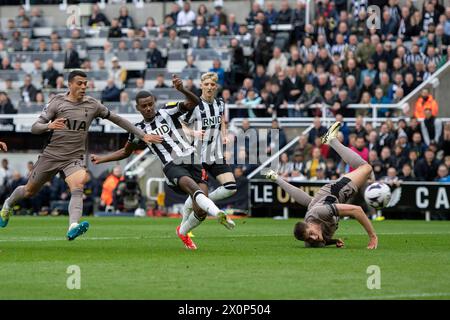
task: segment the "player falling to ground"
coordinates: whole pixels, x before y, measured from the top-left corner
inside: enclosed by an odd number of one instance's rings
[[[12,212],[13,205],[22,199],[31,197],[37,193],[47,181],[53,178],[58,172],[62,172],[69,187],[71,194],[69,205],[69,229],[67,233],[68,240],[72,240],[87,231],[90,224],[86,221],[79,223],[82,214],[84,185],[87,173],[84,158],[86,147],[89,127],[94,119],[99,117],[110,121],[148,142],[152,142],[152,137],[136,127],[131,123],[115,114],[95,99],[85,94],[88,81],[86,73],[79,70],[70,71],[68,78],[69,92],[55,95],[44,108],[37,121],[32,125],[31,133],[36,134],[50,133],[50,135],[42,153],[39,157],[30,174],[27,184],[16,188],[6,200],[0,213],[0,227],[6,227]]]
[[[304,222],[299,222],[295,225],[294,232],[295,237],[299,240],[305,241],[305,245],[314,246],[321,246],[333,244],[341,248],[344,244],[342,240],[332,238],[338,227],[339,217],[354,217],[364,228],[369,236],[368,249],[377,249],[378,239],[373,226],[360,206],[345,204],[358,190],[364,186],[369,178],[372,174],[372,167],[355,152],[341,144],[336,137],[339,131],[340,126],[340,122],[337,122],[331,126],[326,134],[322,138],[322,142],[331,146],[341,157],[345,162],[356,169],[334,182],[327,184],[320,189],[314,198],[309,195],[300,189],[290,184],[281,178],[272,170],[266,172],[266,177],[275,182],[301,205],[307,207],[307,212],[305,216]]]
[[[137,124],[147,132],[161,137],[159,141],[148,145],[151,151],[158,156],[163,165],[163,171],[168,181],[169,186],[178,192],[182,192],[189,195],[193,200],[195,211],[186,222],[177,227],[177,234],[188,249],[197,249],[196,245],[186,233],[201,224],[208,214],[218,217],[218,221],[229,229],[235,225],[205,194],[207,190],[207,186],[202,176],[202,165],[193,163],[195,148],[191,146],[183,132],[180,116],[194,109],[200,102],[198,97],[184,87],[181,79],[173,75],[173,86],[187,97],[185,101],[168,103],[156,112],[155,105],[155,98],[149,91],[141,91],[136,95],[137,109],[143,115],[144,120]],[[111,154],[102,156],[92,155],[91,158],[94,163],[100,163],[118,160],[128,157],[133,151],[139,147],[137,139],[130,135],[129,139],[123,148]]]
[[[218,75],[212,71],[201,75],[201,87],[202,93],[199,105],[194,109],[184,115],[183,120],[188,126],[193,127],[191,133],[195,138],[194,145],[198,154],[203,167],[207,173],[212,175],[221,185],[207,196],[212,200],[217,201],[230,197],[237,192],[235,179],[230,166],[225,162],[223,151],[223,145],[227,143],[227,130],[224,116],[225,106],[223,99],[216,97],[218,86]],[[192,197],[188,197],[183,208],[183,214],[182,225],[186,222],[193,211]]]

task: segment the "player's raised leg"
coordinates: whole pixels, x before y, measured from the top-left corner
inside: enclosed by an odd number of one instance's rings
[[[87,231],[89,227],[89,223],[86,221],[79,223],[82,215],[83,205],[83,199],[84,185],[86,178],[86,172],[84,169],[80,169],[71,174],[66,178],[66,182],[68,185],[71,192],[71,196],[69,204],[69,229],[66,236],[69,241],[73,240]]]

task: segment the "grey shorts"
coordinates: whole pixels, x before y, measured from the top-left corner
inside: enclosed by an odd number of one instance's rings
[[[327,204],[346,203],[358,190],[357,186],[347,177],[343,177],[332,183],[329,183],[320,188],[307,208],[311,208],[318,204]]]
[[[55,159],[49,158],[43,155],[40,155],[31,172],[28,181],[36,185],[42,185],[51,180],[58,172],[62,172],[62,178],[64,179],[74,173],[80,170],[86,170],[86,165],[84,159],[72,159],[64,161],[59,160]]]

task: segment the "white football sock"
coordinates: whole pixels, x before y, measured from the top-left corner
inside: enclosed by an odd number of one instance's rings
[[[193,197],[196,202],[197,202],[198,206],[209,214],[215,217],[217,217],[218,214],[221,210],[215,205],[213,201],[204,195],[202,191],[201,192],[200,190],[195,192]]]
[[[193,210],[193,204],[192,199],[189,195],[187,199],[185,202],[183,209],[182,216],[182,220],[181,225],[185,222],[186,222],[189,217],[191,214]]]
[[[195,213],[190,215],[189,216],[185,222],[181,225],[180,230],[179,229],[180,234],[185,235],[202,223],[203,220],[200,220]]]
[[[216,201],[224,199],[230,197],[234,194],[236,193],[236,185],[234,182],[230,182],[230,183],[223,184],[225,185],[219,187],[209,194],[208,198],[212,200],[212,201]]]

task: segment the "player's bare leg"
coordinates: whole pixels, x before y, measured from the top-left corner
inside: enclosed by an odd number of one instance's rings
[[[305,192],[299,188],[295,186],[292,185],[283,179],[279,177],[277,173],[273,170],[268,170],[265,174],[266,178],[272,181],[277,183],[280,187],[296,200],[296,202],[305,207],[308,207],[313,198]]]
[[[83,234],[87,231],[89,227],[89,223],[86,221],[79,223],[82,215],[83,205],[84,184],[86,180],[86,175],[87,175],[85,170],[78,170],[66,178],[65,180],[69,187],[71,194],[69,205],[69,229],[67,233],[67,240],[73,240],[77,237]]]
[[[340,122],[336,122],[331,126],[327,132],[322,138],[322,143],[329,145],[337,152],[344,162],[348,164],[352,167],[357,169],[347,175],[360,189],[365,184],[370,177],[374,181],[374,175],[371,166],[358,154],[349,148],[343,145],[337,138],[338,133],[341,125]],[[364,166],[366,169],[357,170]],[[358,173],[351,174],[356,171]]]

